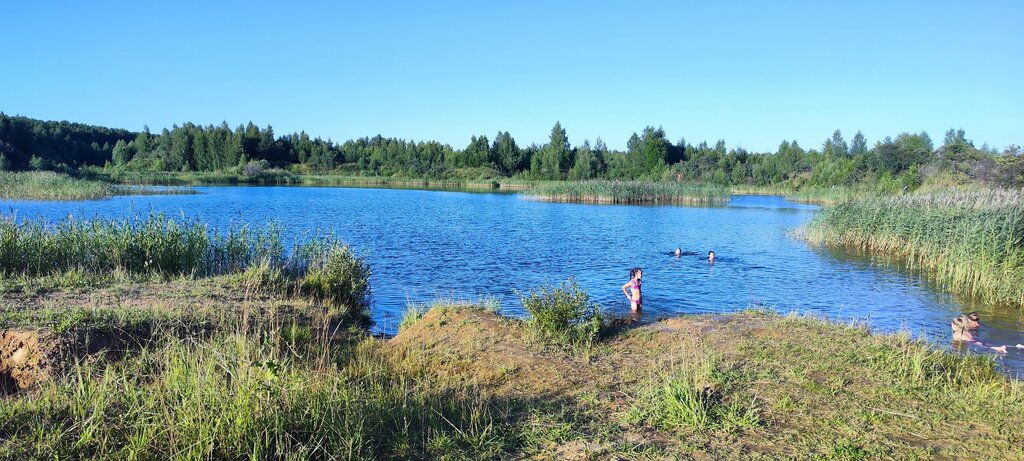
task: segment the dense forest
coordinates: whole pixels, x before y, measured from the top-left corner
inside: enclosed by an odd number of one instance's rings
[[[298,133],[276,136],[271,126],[262,128],[250,123],[233,128],[226,123],[204,126],[187,123],[154,134],[147,128],[139,132],[66,122],[45,121],[0,113],[0,170],[52,170],[75,173],[82,169],[124,173],[217,171],[248,175],[261,175],[276,171],[304,174],[326,174],[448,179],[491,179],[505,177],[528,179],[634,179],[693,180],[728,185],[843,186],[867,183],[889,188],[914,187],[928,180],[948,182],[980,182],[993,185],[1014,186],[1024,185],[1024,154],[1015,144],[1000,152],[985,145],[978,147],[960,130],[950,128],[939,146],[925,133],[903,133],[876,141],[872,146],[859,130],[848,142],[838,129],[818,147],[804,148],[795,141],[782,141],[775,152],[755,153],[739,148],[727,148],[724,140],[692,144],[683,139],[672,143],[662,128],[647,127],[629,138],[625,152],[610,150],[600,138],[572,145],[565,129],[557,121],[544,145],[520,146],[509,132],[498,132],[492,141],[485,135],[473,136],[461,150],[435,141],[415,141],[377,136],[338,142]]]

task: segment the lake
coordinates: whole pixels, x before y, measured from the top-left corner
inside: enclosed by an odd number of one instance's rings
[[[547,283],[557,283],[573,276],[610,315],[629,315],[629,303],[619,288],[627,281],[630,267],[644,268],[644,321],[676,314],[732,312],[755,306],[827,316],[832,319],[863,321],[879,332],[904,330],[944,345],[950,341],[949,320],[964,311],[978,310],[982,315],[981,339],[994,344],[1024,344],[1024,315],[1012,308],[974,306],[948,295],[913,271],[872,258],[809,246],[791,234],[815,215],[818,208],[768,196],[735,196],[723,207],[631,206],[542,203],[516,194],[449,191],[314,187],[195,187],[196,195],[121,196],[106,200],[73,202],[0,201],[2,212],[24,218],[42,216],[51,221],[65,218],[122,217],[157,212],[200,219],[218,228],[241,222],[260,226],[272,221],[283,224],[288,237],[319,231],[332,232],[366,258],[372,269],[374,331],[393,333],[409,303],[427,303],[435,299],[496,300],[504,315],[524,315],[516,293]],[[1013,376],[1024,372],[1024,350],[1015,350],[998,359]],[[713,266],[706,262],[707,250],[714,250],[719,258]],[[669,254],[676,246],[689,253],[677,259]]]

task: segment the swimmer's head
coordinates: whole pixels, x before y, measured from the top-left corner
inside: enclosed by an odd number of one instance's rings
[[[674,251],[674,255],[677,256],[681,256],[682,253],[680,248],[676,248]]]
[[[712,250],[708,252],[708,261],[713,262],[715,261],[715,252]]]
[[[963,317],[965,321],[964,323],[970,328],[977,328],[979,325],[980,317],[977,312],[972,311],[964,316]]]

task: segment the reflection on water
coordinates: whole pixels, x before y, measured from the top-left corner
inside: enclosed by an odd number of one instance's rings
[[[759,306],[864,322],[881,331],[905,330],[945,345],[950,341],[949,320],[964,311],[977,310],[982,314],[981,340],[997,344],[1024,343],[1022,313],[1007,307],[982,307],[951,297],[909,269],[876,258],[813,247],[789,235],[811,218],[819,207],[768,196],[737,196],[725,207],[631,206],[564,204],[526,200],[517,195],[415,190],[289,187],[195,187],[200,194],[114,197],[108,200],[80,202],[0,202],[0,208],[23,217],[115,217],[155,211],[200,218],[219,228],[238,222],[261,225],[274,220],[284,225],[290,237],[318,230],[330,231],[354,246],[371,264],[375,320],[377,331],[394,331],[408,302],[423,303],[439,297],[474,300],[493,296],[507,315],[524,315],[515,292],[573,276],[609,314],[629,316],[629,304],[619,289],[628,279],[631,266],[644,268],[644,321],[680,313],[721,313]],[[1024,350],[1013,350],[999,360],[1011,370],[1024,370]],[[716,263],[708,264],[707,251],[715,250]],[[686,253],[678,258],[671,254],[677,247]]]

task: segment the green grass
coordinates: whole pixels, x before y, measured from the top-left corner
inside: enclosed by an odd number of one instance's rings
[[[428,380],[395,365],[368,343],[333,346],[323,342],[299,349],[279,330],[268,330],[258,334],[225,334],[203,341],[174,341],[155,349],[143,350],[121,361],[78,360],[63,379],[46,381],[30,394],[0,404],[3,437],[0,441],[0,459],[295,459],[487,459],[503,453],[509,432],[502,428],[506,410],[469,385],[446,385],[439,379]]]
[[[113,187],[102,182],[73,178],[67,175],[48,171],[39,172],[0,172],[0,199],[17,200],[82,200],[107,198],[112,196],[115,192]]]
[[[542,201],[582,203],[638,204],[679,204],[706,205],[725,204],[729,198],[728,188],[713,185],[676,182],[591,180],[574,182],[570,181],[544,183],[530,189],[528,194]]]
[[[806,238],[813,243],[857,249],[905,261],[912,267],[923,270],[950,292],[991,303],[1006,303],[1024,307],[1024,193],[1020,190],[983,190],[961,191],[955,190],[887,197],[868,197],[844,202],[824,210],[813,220],[806,231]]]
[[[78,220],[71,218],[52,224],[39,219],[18,221],[9,217],[0,217],[0,274],[6,279],[22,280],[25,287],[42,278],[49,278],[48,283],[61,287],[77,286],[86,287],[105,281],[137,277],[205,277],[227,274],[240,274],[250,290],[289,291],[310,299],[344,309],[346,314],[368,321],[370,268],[349,247],[327,235],[301,240],[286,248],[279,226],[271,225],[261,230],[239,225],[219,233],[198,220],[174,220],[162,214],[152,214],[145,217],[119,220]]]

